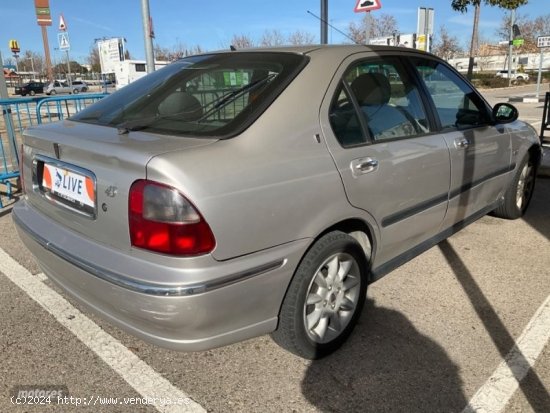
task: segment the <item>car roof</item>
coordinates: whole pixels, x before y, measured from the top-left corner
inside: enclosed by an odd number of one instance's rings
[[[248,48],[238,49],[233,51],[225,49],[212,52],[204,53],[204,55],[223,53],[246,53],[269,52],[297,53],[312,56],[319,54],[324,56],[333,54],[335,58],[356,53],[370,51],[374,52],[413,53],[424,55],[428,53],[418,50],[404,47],[392,46],[366,45],[351,44],[347,45],[316,45],[294,46],[287,46],[252,48]]]

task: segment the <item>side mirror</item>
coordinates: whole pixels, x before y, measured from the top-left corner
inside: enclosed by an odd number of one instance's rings
[[[492,113],[493,118],[496,123],[501,123],[501,124],[513,122],[518,119],[519,113],[516,107],[508,103],[499,103],[494,106]]]

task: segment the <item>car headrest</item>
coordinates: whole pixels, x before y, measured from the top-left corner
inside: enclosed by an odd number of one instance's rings
[[[161,102],[158,107],[158,112],[160,116],[178,115],[188,121],[197,120],[203,115],[202,106],[197,98],[186,92],[174,92]]]
[[[379,73],[365,73],[360,75],[352,82],[350,87],[354,93],[357,100],[360,105],[382,105],[388,103],[391,95],[391,86],[387,77]]]

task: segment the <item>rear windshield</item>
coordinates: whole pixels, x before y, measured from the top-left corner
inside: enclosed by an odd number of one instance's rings
[[[273,101],[307,63],[307,57],[292,53],[258,52],[248,53],[229,53],[193,56],[177,61],[134,82],[75,115],[71,119],[76,121],[116,127],[124,131],[145,130],[157,133],[184,136],[230,137],[240,132],[251,124]]]

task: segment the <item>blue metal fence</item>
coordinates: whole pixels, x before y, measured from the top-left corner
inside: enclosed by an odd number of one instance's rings
[[[28,127],[44,123],[62,120],[76,113],[107,95],[102,93],[86,94],[59,96],[43,98],[39,97],[4,99],[0,101],[0,107],[2,114],[0,121],[0,209],[3,208],[2,197],[4,192],[10,199],[12,195],[12,189],[19,177],[19,147],[22,142],[22,133]]]

